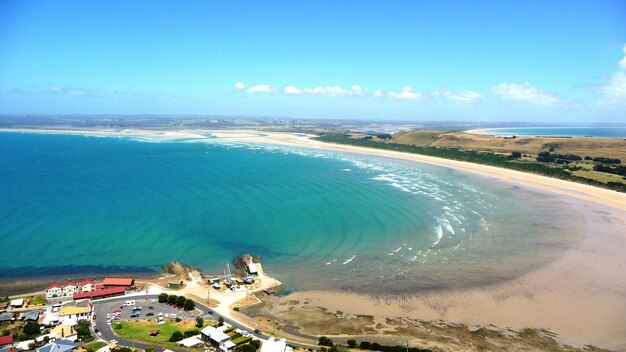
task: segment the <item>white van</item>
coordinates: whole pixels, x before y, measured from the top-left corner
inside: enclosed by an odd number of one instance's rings
[[[126,306],[135,306],[135,301],[133,300],[128,300],[126,301],[125,301],[123,305]]]

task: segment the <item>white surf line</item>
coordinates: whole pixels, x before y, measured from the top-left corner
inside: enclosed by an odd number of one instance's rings
[[[356,255],[353,255],[353,256],[343,262],[343,265],[345,265],[349,263],[355,259],[356,257]]]

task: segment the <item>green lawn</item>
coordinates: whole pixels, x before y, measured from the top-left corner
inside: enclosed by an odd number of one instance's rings
[[[96,341],[98,342],[95,342],[87,344],[84,345],[83,348],[88,351],[95,351],[102,347],[106,346],[106,343],[101,341]]]
[[[46,300],[44,296],[42,295],[38,295],[40,296],[35,296],[29,300],[29,304],[32,305],[42,305],[46,303]]]
[[[168,341],[171,336],[175,331],[179,331],[182,333],[189,330],[200,329],[195,326],[195,320],[184,320],[177,322],[171,319],[166,319],[166,324],[159,325],[154,321],[123,321],[114,323],[112,327],[115,334],[126,339],[161,345],[180,347],[176,344]],[[149,335],[149,330],[156,329],[160,330],[160,334],[154,337]],[[211,321],[205,321],[203,326],[217,326],[217,322]],[[120,329],[116,328],[119,323],[123,327]]]

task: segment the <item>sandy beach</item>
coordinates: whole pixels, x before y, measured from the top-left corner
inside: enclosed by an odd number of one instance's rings
[[[282,298],[282,313],[295,309],[323,308],[330,312],[372,316],[375,323],[384,325],[387,319],[406,318],[424,320],[444,320],[448,322],[482,326],[492,324],[500,328],[543,328],[555,333],[563,342],[579,346],[590,344],[616,350],[626,350],[626,242],[626,194],[576,183],[505,169],[420,155],[318,142],[303,134],[229,130],[211,131],[190,130],[165,132],[134,130],[81,131],[49,130],[36,132],[84,134],[100,136],[148,138],[161,141],[188,138],[204,139],[208,142],[256,143],[320,149],[377,156],[446,167],[541,192],[557,195],[579,213],[587,225],[586,236],[567,248],[562,248],[563,256],[547,265],[516,279],[492,285],[458,290],[447,290],[420,292],[401,297],[374,297],[346,292],[311,291],[294,293]],[[325,334],[324,327],[307,328],[306,322],[293,321],[293,325],[300,327],[305,334]],[[298,302],[287,306],[286,302]]]

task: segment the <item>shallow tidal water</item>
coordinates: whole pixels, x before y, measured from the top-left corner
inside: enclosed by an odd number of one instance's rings
[[[0,263],[0,281],[19,278],[160,270],[160,265],[176,260],[211,273],[222,273],[226,262],[244,253],[262,256],[266,271],[285,283],[287,290],[334,289],[371,293],[398,294],[430,289],[476,286],[513,278],[558,258],[563,248],[584,232],[584,221],[555,196],[523,190],[508,184],[439,167],[352,154],[293,148],[217,142],[213,139],[154,143],[145,140],[25,133],[0,133],[0,236],[4,249]]]

